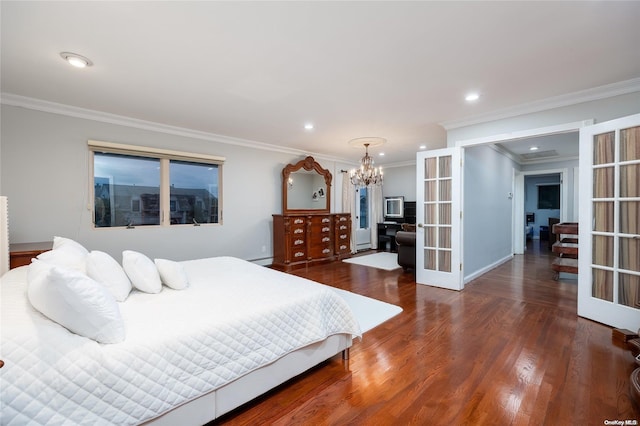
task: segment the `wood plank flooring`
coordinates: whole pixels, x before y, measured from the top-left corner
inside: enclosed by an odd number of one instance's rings
[[[347,365],[337,356],[214,422],[219,425],[602,425],[607,420],[640,420],[640,410],[632,404],[629,394],[629,377],[634,368],[633,358],[625,346],[612,340],[611,328],[579,317],[576,313],[577,280],[554,280],[550,266],[553,258],[544,244],[534,241],[525,256],[519,256],[471,282],[460,293],[416,284],[412,272],[387,271],[339,262],[296,271],[301,276],[401,306],[402,313],[364,335],[351,349],[351,357]]]

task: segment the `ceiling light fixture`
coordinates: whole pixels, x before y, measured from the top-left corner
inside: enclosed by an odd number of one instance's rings
[[[421,145],[420,144],[419,149],[423,150],[426,149],[426,145]]]
[[[373,166],[374,162],[368,153],[368,146],[378,146],[386,143],[386,139],[377,137],[366,137],[350,140],[349,145],[356,147],[365,147],[365,155],[361,160],[360,168],[350,170],[350,179],[352,184],[359,187],[366,187],[374,185],[382,185],[383,181],[383,174],[381,166],[377,168]]]
[[[467,102],[471,102],[475,101],[479,99],[479,94],[477,93],[468,93],[470,94],[466,95],[465,99]]]
[[[83,68],[88,67],[93,65],[92,61],[87,58],[77,54],[69,52],[60,52],[60,56],[70,64],[75,67],[79,68]]]
[[[304,126],[305,130],[312,130],[314,129],[314,125],[311,123],[306,123]]]
[[[530,149],[530,151],[535,151],[539,149],[537,146],[532,146],[528,149]]]

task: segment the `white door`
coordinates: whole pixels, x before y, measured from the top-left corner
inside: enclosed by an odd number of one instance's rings
[[[416,279],[417,283],[457,290],[462,290],[463,277],[461,249],[462,181],[462,148],[457,147],[421,152],[417,154],[416,174],[417,178],[417,198]]]
[[[640,326],[640,114],[585,127],[580,130],[580,181],[578,315],[615,327],[636,331]]]

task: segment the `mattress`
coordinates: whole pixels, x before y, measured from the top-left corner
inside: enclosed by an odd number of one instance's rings
[[[230,257],[220,257],[182,262],[190,282],[189,288],[178,291],[164,287],[160,294],[150,294],[133,291],[125,301],[119,304],[126,328],[126,341],[115,344],[102,344],[74,334],[34,310],[26,297],[26,267],[17,268],[4,275],[0,283],[1,299],[2,342],[0,357],[6,363],[0,372],[2,425],[31,423],[50,424],[138,424],[227,384],[298,349],[335,334],[344,333],[358,338],[361,334],[358,323],[346,302],[326,286]]]

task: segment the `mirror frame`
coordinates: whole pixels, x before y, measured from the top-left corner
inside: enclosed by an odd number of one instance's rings
[[[326,214],[330,213],[331,188],[332,176],[329,170],[325,169],[311,156],[307,156],[306,158],[295,164],[288,164],[282,171],[282,190],[283,214],[294,214],[298,213],[307,214],[311,213]],[[326,190],[325,198],[326,202],[324,208],[312,209],[287,209],[287,197],[288,181],[291,174],[302,169],[309,171],[314,171],[325,178]]]

